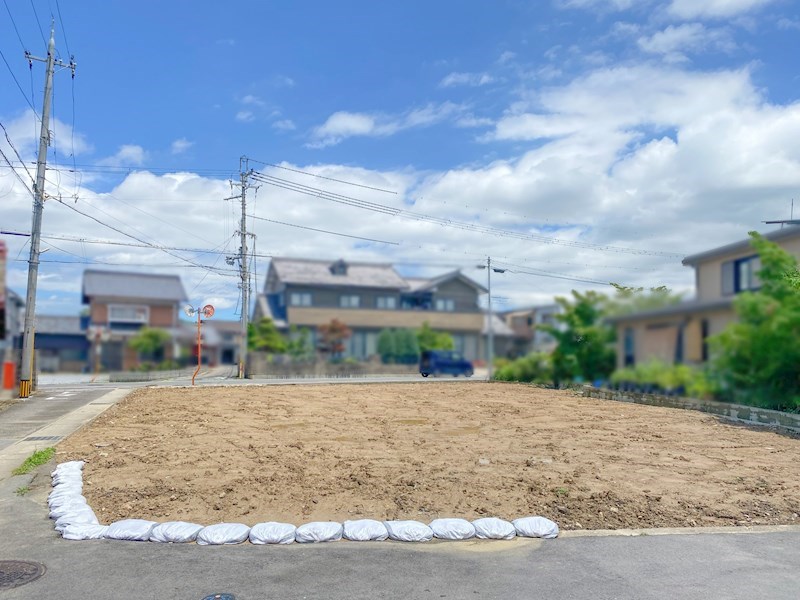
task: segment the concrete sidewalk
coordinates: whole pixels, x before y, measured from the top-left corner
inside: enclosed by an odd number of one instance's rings
[[[18,402],[0,414],[0,481],[10,477],[13,470],[35,451],[51,446],[89,422],[133,390],[104,388],[70,388],[40,389],[29,398]]]

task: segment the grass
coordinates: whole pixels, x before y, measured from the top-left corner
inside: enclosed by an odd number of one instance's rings
[[[15,494],[22,496],[26,494],[30,491],[30,487],[28,486],[21,486],[15,490]]]
[[[12,471],[12,475],[23,475],[29,473],[36,468],[48,462],[55,455],[55,448],[51,447],[36,451],[23,462],[24,463]]]

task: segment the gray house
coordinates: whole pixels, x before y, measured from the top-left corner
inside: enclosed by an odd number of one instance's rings
[[[265,316],[272,319],[280,330],[287,331],[292,326],[307,328],[316,342],[317,328],[338,318],[352,330],[352,336],[347,342],[345,355],[365,360],[377,354],[377,341],[380,330],[387,328],[420,328],[426,321],[433,329],[449,333],[454,339],[456,350],[472,361],[484,358],[485,316],[479,304],[480,295],[487,291],[484,287],[456,270],[433,278],[403,278],[391,264],[285,258],[275,258],[271,261],[263,291],[257,298],[253,316],[255,321]],[[501,320],[495,318],[495,336],[499,341],[511,333]]]

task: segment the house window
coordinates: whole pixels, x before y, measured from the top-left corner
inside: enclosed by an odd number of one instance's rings
[[[147,323],[149,320],[149,306],[123,305],[108,305],[109,312],[108,321],[119,323]]]
[[[376,307],[379,309],[396,309],[397,305],[397,298],[393,296],[380,296],[376,298]]]
[[[307,292],[294,292],[290,294],[290,306],[312,306],[312,297],[311,293]]]
[[[624,331],[624,367],[633,366],[635,363],[635,333],[633,327],[627,327]]]
[[[437,311],[441,311],[452,312],[455,310],[455,302],[453,299],[445,298],[438,298],[435,302],[435,307]]]
[[[339,305],[342,308],[359,308],[360,304],[360,295],[341,295]]]
[[[761,268],[761,263],[759,255],[755,255],[725,262],[721,265],[722,273],[722,291],[723,295],[732,295],[745,291],[758,290],[761,286],[761,282],[757,274]]]

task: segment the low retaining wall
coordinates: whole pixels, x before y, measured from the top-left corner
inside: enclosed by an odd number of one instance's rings
[[[768,426],[800,434],[800,414],[788,413],[773,410],[715,401],[680,397],[602,389],[587,385],[577,390],[577,394],[587,397],[656,406],[694,410],[712,414],[721,418],[735,421],[746,424]]]

